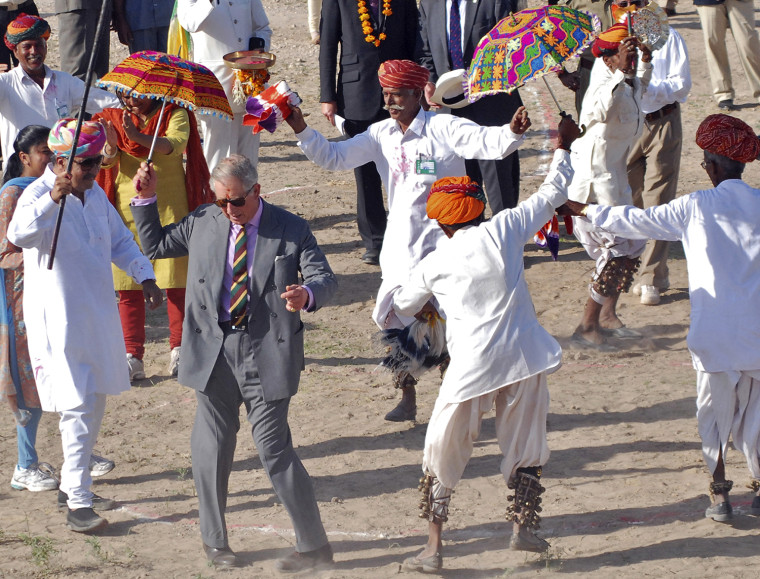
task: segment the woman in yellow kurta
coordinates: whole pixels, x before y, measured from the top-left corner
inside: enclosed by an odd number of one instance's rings
[[[134,94],[120,97],[125,109],[106,109],[95,117],[106,125],[108,140],[104,153],[105,159],[98,181],[132,232],[136,231],[129,205],[135,194],[132,180],[141,162],[146,160],[156,128],[158,133],[152,161],[161,183],[161,193],[158,197],[158,208],[162,223],[175,223],[200,204],[210,201],[209,173],[201,148],[195,117],[182,108],[168,103],[160,127],[158,121],[161,102]],[[144,379],[145,307],[141,288],[126,274],[114,266],[114,287],[119,293],[119,309],[125,341],[131,380]],[[157,284],[167,290],[167,305],[170,334],[170,373],[176,376],[179,362],[187,269],[187,257],[172,259],[157,260],[153,262]],[[187,175],[183,166],[183,156],[187,153]]]

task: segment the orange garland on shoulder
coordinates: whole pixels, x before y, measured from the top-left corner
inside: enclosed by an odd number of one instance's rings
[[[358,10],[363,32],[365,35],[365,41],[379,47],[382,40],[385,40],[387,36],[384,32],[380,32],[376,37],[375,32],[367,6],[366,0],[358,0]],[[387,17],[391,15],[392,11],[390,7],[391,0],[383,0],[383,5],[382,14]]]

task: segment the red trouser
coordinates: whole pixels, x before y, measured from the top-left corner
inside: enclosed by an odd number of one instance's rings
[[[146,335],[145,330],[145,303],[142,290],[118,290],[119,298],[118,306],[127,353],[141,360],[143,359]],[[166,289],[167,301],[167,308],[170,334],[169,342],[172,349],[181,345],[182,326],[184,317],[185,293],[185,288]]]

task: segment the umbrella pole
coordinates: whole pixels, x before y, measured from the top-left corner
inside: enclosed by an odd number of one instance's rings
[[[159,115],[157,124],[156,129],[154,133],[151,145],[147,159],[147,163],[150,164],[152,163],[152,158],[160,129],[162,123],[167,101],[165,97],[162,101],[162,106]]]
[[[564,116],[565,112],[564,111],[560,105],[553,91],[547,81],[545,76],[542,76],[543,82],[544,80],[545,85],[548,90],[558,109],[561,116]]]
[[[95,34],[95,38],[91,52],[85,79],[85,85],[82,102],[78,117],[71,151],[69,157],[66,171],[70,175],[72,170],[79,137],[86,112],[86,106],[89,94],[92,78],[95,59],[95,55],[99,52],[99,46],[106,17],[108,2],[103,1]],[[47,266],[48,271],[53,269],[54,262],[67,195],[60,199],[53,236],[50,248],[50,255]]]

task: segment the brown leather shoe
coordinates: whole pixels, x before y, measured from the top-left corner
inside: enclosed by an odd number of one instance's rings
[[[239,565],[238,559],[229,547],[223,548],[208,547],[204,542],[203,546],[204,552],[209,562],[216,567],[227,568],[235,567]]]
[[[297,573],[306,570],[325,566],[333,563],[333,552],[329,543],[318,549],[300,553],[295,551],[277,561],[274,567],[279,571],[285,573]]]

